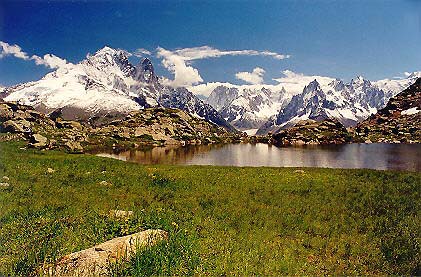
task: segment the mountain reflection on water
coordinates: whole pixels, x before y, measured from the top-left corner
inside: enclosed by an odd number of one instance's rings
[[[385,169],[421,171],[421,146],[416,144],[352,144],[321,146],[293,147],[277,147],[259,143],[257,144],[232,144],[200,145],[181,147],[159,147],[143,150],[135,150],[116,153],[111,152],[97,154],[100,156],[107,157],[144,164],[166,164],[199,165],[242,166],[299,167],[357,168]]]

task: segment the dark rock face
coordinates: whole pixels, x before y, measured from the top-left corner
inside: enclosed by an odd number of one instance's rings
[[[195,96],[191,92],[184,88],[178,88],[174,90],[170,88],[164,88],[161,92],[158,102],[163,106],[167,108],[175,108],[183,110],[193,115],[195,115],[206,120],[225,128],[229,131],[235,131],[235,129],[213,108],[208,104],[206,104]]]
[[[239,93],[239,92],[238,88],[230,88],[223,86],[218,86],[212,91],[207,100],[208,105],[209,104],[217,110],[219,111],[225,107],[228,107],[232,101],[238,97]]]
[[[308,86],[305,87],[302,94],[296,95],[292,98],[291,102],[278,114],[276,123],[279,125],[290,120],[294,117],[309,114],[308,119],[321,120],[327,118],[325,111],[320,108],[327,107],[326,97],[319,84],[316,80],[310,82]]]
[[[149,84],[153,84],[158,82],[158,78],[155,74],[153,65],[151,61],[147,58],[144,58],[136,67],[134,76],[135,80],[136,80]]]
[[[355,137],[361,141],[380,142],[390,142],[421,143],[421,78],[418,78],[414,84],[394,97],[390,99],[386,106],[375,114],[371,116],[366,120],[356,126],[355,131]]]

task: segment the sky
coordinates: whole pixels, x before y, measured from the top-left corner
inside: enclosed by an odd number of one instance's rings
[[[4,47],[0,55],[0,84],[7,86],[38,79],[66,62],[77,63],[86,57],[87,53],[93,53],[106,45],[115,48],[123,49],[131,53],[130,60],[136,63],[142,55],[151,58],[159,75],[166,77],[168,84],[176,86],[188,86],[216,82],[228,82],[236,84],[276,84],[276,80],[292,74],[327,76],[348,80],[358,75],[374,80],[404,76],[404,72],[421,71],[421,0],[360,0],[336,1],[320,0],[262,1],[175,1],[10,1],[0,0],[0,41]]]

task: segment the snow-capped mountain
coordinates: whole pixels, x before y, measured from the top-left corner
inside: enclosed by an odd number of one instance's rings
[[[47,112],[60,108],[83,111],[84,115],[91,116],[118,113],[126,113],[148,107],[160,106],[183,109],[192,114],[232,130],[232,128],[219,114],[216,110],[196,97],[189,91],[181,89],[175,89],[161,84],[160,79],[155,73],[152,63],[149,59],[144,58],[136,65],[131,64],[128,58],[128,53],[122,50],[118,50],[105,46],[93,55],[88,55],[86,59],[77,64],[68,64],[48,74],[38,81],[21,84],[5,89],[3,96],[6,101],[17,101],[22,104],[26,104]]]
[[[308,119],[321,120],[328,118],[334,118],[338,120],[345,126],[352,126],[365,119],[369,116],[385,106],[388,100],[399,92],[400,88],[406,84],[410,83],[412,79],[398,80],[393,80],[393,85],[384,80],[383,89],[377,84],[358,76],[346,84],[342,81],[337,79],[333,81],[326,86],[322,87],[317,80],[312,81],[304,88],[302,93],[293,96],[291,100],[285,107],[281,109],[277,116],[270,119],[256,132],[262,134],[275,131],[280,128],[284,128],[292,126],[299,121]]]
[[[264,87],[260,88],[251,88],[231,87],[220,85],[214,89],[208,97],[207,102],[220,112],[221,115],[232,125],[238,129],[242,130],[251,129],[257,129],[272,116],[276,114],[285,102],[287,102],[290,98],[284,89],[277,91],[273,91]]]
[[[379,80],[375,82],[373,82],[378,88],[383,90],[385,92],[393,95],[394,96],[404,90],[408,88],[408,87],[416,82],[418,78],[421,78],[421,71],[418,71],[410,73],[406,73],[406,78],[398,79],[387,79]]]
[[[241,130],[260,128],[258,133],[262,134],[274,129],[294,125],[297,121],[311,118],[316,119],[330,117],[335,118],[347,126],[354,125],[379,109],[384,107],[389,99],[415,82],[417,78],[421,76],[421,72],[406,73],[406,78],[400,79],[386,79],[373,82],[358,76],[346,84],[342,80],[325,77],[315,76],[316,83],[311,82],[300,91],[288,91],[281,85],[270,85],[266,86],[244,85],[239,86],[226,83],[221,83],[212,90],[206,101],[220,112],[223,117],[234,126]],[[287,85],[291,82],[296,84],[300,74],[295,74],[293,80],[282,80]],[[303,80],[308,77],[302,76]]]

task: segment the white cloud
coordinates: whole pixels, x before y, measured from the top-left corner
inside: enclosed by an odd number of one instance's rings
[[[286,55],[280,54],[273,52],[268,51],[246,50],[221,50],[207,46],[200,46],[202,47],[185,48],[172,51],[175,54],[183,57],[187,61],[201,59],[218,57],[230,55],[231,56],[237,56],[241,55],[250,56],[269,56],[273,57],[277,59],[285,59],[290,57],[290,55]]]
[[[0,54],[0,58],[11,55],[17,58],[25,60],[32,60],[38,65],[43,65],[49,67],[53,69],[55,68],[64,67],[68,62],[64,59],[58,57],[52,54],[47,54],[42,57],[35,55],[29,57],[27,53],[23,51],[21,47],[17,45],[11,45],[5,42],[0,41],[1,50]]]
[[[42,57],[42,58],[38,56],[35,55],[31,57],[32,61],[33,59],[37,65],[43,65],[52,68],[58,68],[66,66],[67,62],[65,59],[62,59],[52,54],[47,54]]]
[[[148,50],[144,48],[138,48],[133,54],[134,56],[139,57],[144,57],[145,55],[149,56],[153,54]]]
[[[207,83],[187,87],[187,89],[191,91],[194,94],[198,95],[202,95],[206,97],[217,87],[221,85],[229,87],[234,87],[236,86],[230,83],[214,82],[209,82]]]
[[[272,79],[278,83],[276,86],[284,87],[287,92],[294,94],[301,93],[304,87],[310,82],[316,79],[322,87],[326,86],[335,79],[330,77],[314,75],[305,75],[301,73],[297,73],[290,70],[282,70],[283,77]]]
[[[236,78],[244,81],[250,84],[262,84],[264,80],[263,81],[263,76],[265,72],[265,70],[259,67],[255,67],[252,72],[239,72],[235,74]]]
[[[157,52],[158,50],[158,57],[162,58],[162,65],[171,72],[174,76],[174,80],[165,79],[163,83],[176,87],[197,84],[203,81],[197,69],[193,68],[192,66],[188,65],[184,57],[176,54],[173,52],[166,50],[162,48],[158,47]]]
[[[238,56],[242,55],[247,56],[268,56],[279,60],[288,58],[291,56],[268,51],[246,50],[228,50],[228,51],[216,49],[209,46],[200,46],[202,47],[185,48],[172,51],[159,47],[157,49],[157,56],[162,59],[162,65],[174,75],[174,80],[166,80],[167,84],[175,87],[184,86],[191,86],[203,82],[198,70],[191,65],[192,61],[200,59],[212,58],[216,58],[224,56]]]
[[[22,50],[20,46],[16,45],[11,45],[5,42],[1,41],[0,42],[1,49],[0,58],[2,58],[6,56],[11,55],[17,58],[28,60],[30,59],[27,53],[23,51]]]

